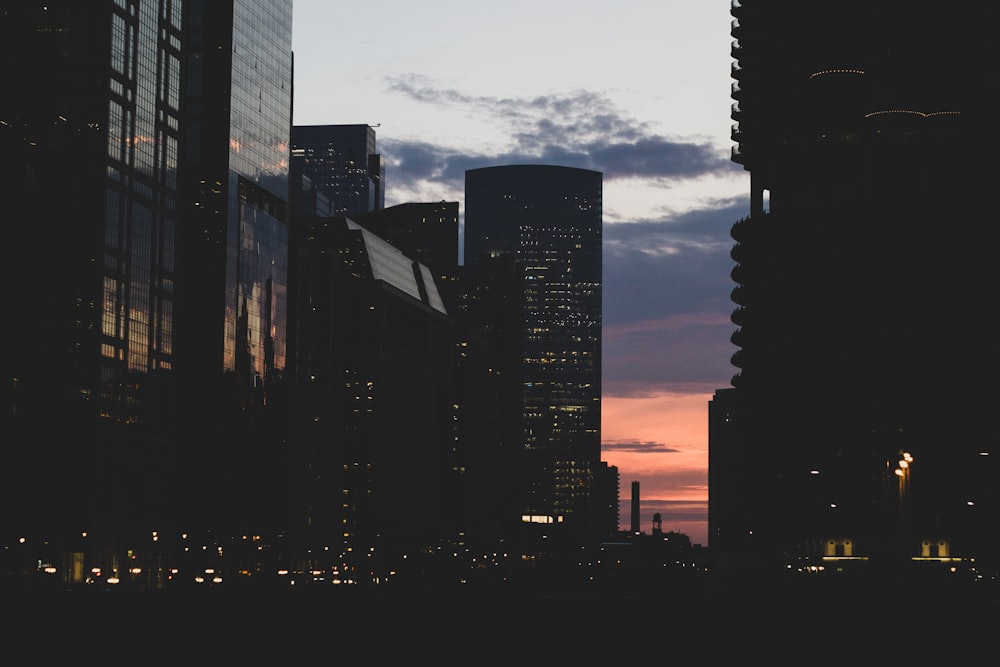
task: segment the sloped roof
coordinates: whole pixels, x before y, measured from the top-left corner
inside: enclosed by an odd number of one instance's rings
[[[385,281],[418,301],[424,302],[414,265],[419,267],[420,276],[427,294],[427,305],[444,314],[447,313],[430,270],[425,265],[415,262],[391,244],[347,217],[346,221],[348,229],[359,230],[362,235],[373,279]]]

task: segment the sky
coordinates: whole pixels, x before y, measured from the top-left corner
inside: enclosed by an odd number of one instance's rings
[[[708,403],[717,389],[730,387],[732,346],[730,227],[749,212],[749,173],[731,161],[730,0],[509,0],[503,3],[471,3],[466,0],[387,0],[351,10],[327,0],[293,0],[294,125],[361,124],[375,125],[377,149],[385,160],[386,207],[408,202],[457,201],[464,219],[464,171],[485,166],[537,163],[592,169],[603,173],[603,287],[602,460],[620,469],[620,528],[630,529],[631,485],[640,482],[640,530],[651,533],[654,513],[660,513],[663,530],[686,533],[693,543],[707,545],[708,467]]]

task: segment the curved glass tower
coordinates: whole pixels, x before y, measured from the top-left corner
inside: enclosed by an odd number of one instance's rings
[[[492,257],[508,255],[515,259],[522,301],[519,338],[521,350],[519,368],[509,370],[518,377],[513,383],[522,416],[518,452],[516,505],[524,523],[562,523],[585,530],[597,523],[593,488],[600,458],[602,281],[602,173],[583,169],[548,165],[513,165],[474,169],[466,172],[465,213],[465,266],[475,268]]]

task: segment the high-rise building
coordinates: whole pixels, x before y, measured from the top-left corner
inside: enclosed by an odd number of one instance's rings
[[[323,193],[328,199],[332,207],[331,215],[349,217],[384,208],[385,203],[384,192],[385,169],[382,157],[376,150],[375,127],[363,124],[348,125],[328,125],[296,126],[292,127],[293,170],[305,176],[311,187]]]
[[[515,507],[523,522],[540,524],[565,523],[564,532],[604,532],[602,501],[594,497],[595,479],[600,462],[602,277],[602,173],[584,169],[545,165],[510,165],[466,171],[464,266],[474,272],[494,257],[514,257],[521,320],[517,325],[517,367],[507,369],[519,416],[519,441],[510,444],[517,450]]]
[[[175,280],[179,266],[177,252],[181,70],[186,47],[179,4],[139,1],[100,4],[60,1],[5,3],[0,18],[0,81],[5,92],[0,101],[0,143],[3,153],[0,193],[20,214],[10,217],[4,242],[10,253],[3,265],[10,317],[2,352],[3,414],[0,423],[5,454],[0,490],[5,508],[0,535],[5,550],[12,534],[65,550],[53,562],[69,552],[69,576],[83,578],[83,553],[110,565],[141,526],[166,525],[171,510],[169,487],[175,431]]]
[[[996,444],[990,439],[994,370],[988,308],[994,271],[982,227],[990,219],[996,137],[989,119],[998,76],[989,59],[991,21],[977,11],[890,1],[830,4],[742,0],[732,4],[734,160],[751,173],[750,215],[733,226],[735,355],[733,386],[713,399],[710,451],[710,547],[732,563],[753,561],[782,569],[821,565],[830,571],[947,565],[964,573],[997,565]]]
[[[286,362],[288,239],[288,203],[292,82],[291,1],[236,0],[223,3],[189,0],[184,5],[184,32],[189,45],[185,60],[182,106],[181,218],[178,257],[176,339],[178,381],[186,388],[179,397],[184,436],[179,448],[184,472],[192,476],[184,519],[187,525],[237,531],[270,529],[283,524],[280,479],[282,455],[283,373]]]
[[[198,522],[224,533],[254,518],[266,523],[272,495],[253,473],[273,468],[271,419],[284,360],[287,171],[291,106],[291,2],[136,0],[100,3],[58,2],[5,3],[1,23],[4,97],[0,105],[0,140],[4,150],[2,193],[27,213],[8,232],[18,258],[4,264],[6,283],[16,286],[11,312],[19,313],[3,353],[3,438],[8,454],[2,486],[5,505],[21,509],[4,514],[3,540],[11,529],[54,549],[51,562],[63,580],[76,583],[97,570],[106,578],[123,574],[126,564],[142,573],[130,576],[139,586],[161,586],[164,580],[162,556],[174,531]]]
[[[463,464],[453,442],[453,331],[443,303],[430,270],[347,217],[296,216],[293,227],[294,272],[291,286],[294,332],[290,345],[295,378],[294,431],[289,441],[296,484],[289,491],[294,510],[288,535],[305,552],[312,548],[312,566],[342,565],[362,578],[391,567],[402,554],[445,543],[461,528],[451,518],[464,507]]]

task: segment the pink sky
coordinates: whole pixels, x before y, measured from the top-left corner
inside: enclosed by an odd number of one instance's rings
[[[639,481],[640,509],[640,531],[651,533],[653,512],[660,512],[663,531],[675,531],[687,534],[695,544],[707,545],[708,467],[708,404],[714,391],[701,394],[662,393],[635,397],[605,397],[602,402],[602,460],[619,468],[621,512],[618,526],[622,529],[630,529],[631,483]]]

